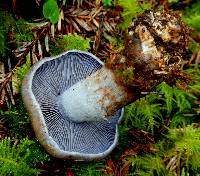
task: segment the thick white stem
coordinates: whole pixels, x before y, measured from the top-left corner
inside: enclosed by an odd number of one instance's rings
[[[67,90],[62,94],[60,96],[58,100],[64,108],[66,113],[70,119],[77,122],[88,121],[98,121],[108,119],[115,111],[119,109],[120,104],[126,99],[127,95],[125,91],[122,86],[117,85],[113,74],[110,70],[103,66],[102,68],[85,79],[75,84]]]

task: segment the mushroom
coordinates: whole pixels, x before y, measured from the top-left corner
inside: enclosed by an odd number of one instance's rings
[[[143,96],[142,92],[149,92],[157,85],[163,81],[172,84],[176,83],[176,78],[183,79],[187,79],[181,72],[180,68],[181,64],[181,56],[185,53],[188,41],[187,30],[184,24],[175,15],[164,12],[146,12],[137,19],[133,26],[130,28],[128,36],[125,37],[125,46],[122,52],[116,54],[104,65],[100,60],[90,53],[74,50],[66,52],[63,54],[53,58],[47,58],[40,61],[34,66],[26,77],[23,83],[22,90],[23,99],[26,107],[31,117],[33,128],[39,141],[46,149],[52,155],[59,158],[71,158],[81,160],[90,160],[104,157],[111,152],[116,145],[118,136],[117,130],[117,126],[123,115],[123,111],[122,107],[138,99]],[[174,59],[174,55],[180,59]]]
[[[91,54],[86,52],[75,50],[71,50],[53,58],[45,58],[34,65],[23,81],[22,90],[22,95],[25,106],[30,115],[33,128],[39,141],[49,153],[55,157],[64,159],[87,160],[91,160],[104,157],[110,153],[117,144],[118,134],[118,130],[117,126],[121,119],[123,114],[123,109],[118,110],[116,113],[107,120],[99,121],[88,121],[76,122],[70,119],[70,113],[66,111],[61,102],[63,92],[65,92],[71,87],[87,77],[101,68],[103,64],[98,58]],[[65,106],[72,104],[79,104],[79,101],[72,97],[68,98],[63,101],[67,104]],[[79,106],[80,109],[74,109],[74,111],[81,111],[84,107]]]

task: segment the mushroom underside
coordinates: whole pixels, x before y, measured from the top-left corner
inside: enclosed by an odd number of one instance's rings
[[[101,154],[113,149],[113,146],[115,146],[117,141],[117,125],[122,117],[123,111],[122,109],[117,111],[115,115],[111,119],[107,121],[101,121],[85,122],[77,123],[70,120],[68,114],[64,110],[62,106],[59,102],[59,96],[65,91],[73,85],[78,82],[84,79],[102,67],[102,63],[94,56],[85,52],[77,51],[70,51],[54,59],[48,60],[42,64],[35,71],[32,81],[32,91],[41,109],[45,123],[47,127],[49,136],[55,141],[61,150],[65,151],[70,153],[77,152],[81,154]],[[69,103],[74,100],[65,100]]]

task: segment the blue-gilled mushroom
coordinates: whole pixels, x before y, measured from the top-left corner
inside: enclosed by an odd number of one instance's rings
[[[56,157],[65,159],[70,158],[80,160],[91,160],[104,157],[109,154],[116,145],[118,137],[117,126],[123,115],[123,109],[119,109],[142,96],[141,92],[150,90],[162,81],[168,81],[173,83],[175,69],[177,72],[175,76],[177,76],[180,65],[181,56],[187,48],[187,31],[184,25],[176,16],[163,12],[152,12],[150,11],[141,16],[130,28],[129,33],[125,42],[125,48],[121,53],[115,55],[104,65],[100,60],[90,53],[74,50],[66,52],[58,56],[51,58],[46,58],[35,64],[23,81],[22,92],[23,100],[28,111],[31,117],[32,125],[38,139],[48,152]],[[125,77],[127,72],[130,73],[131,77]],[[173,51],[168,45],[174,46]]]
[[[109,120],[100,120],[101,114],[96,115],[94,111],[95,109],[94,102],[91,100],[86,100],[88,92],[84,89],[76,95],[71,88],[68,94],[69,89],[76,85],[90,75],[98,72],[99,69],[102,68],[103,63],[92,54],[81,51],[73,50],[63,53],[63,54],[53,58],[46,58],[35,64],[26,77],[23,82],[22,93],[24,103],[30,115],[33,128],[39,141],[49,153],[56,157],[65,159],[70,158],[80,160],[90,160],[104,157],[109,154],[116,145],[118,137],[117,126],[123,115],[123,109],[119,110],[112,116],[110,116]],[[94,85],[90,85],[92,90],[95,89],[95,83]],[[74,105],[75,104],[76,108],[72,109]],[[75,98],[78,96],[80,100]],[[85,115],[86,119],[82,119]],[[71,107],[68,109],[67,105]],[[80,121],[78,117],[82,118]]]

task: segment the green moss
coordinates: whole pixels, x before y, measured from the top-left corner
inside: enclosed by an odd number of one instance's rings
[[[189,49],[192,53],[200,51],[199,50],[199,44],[195,42],[191,41],[189,43]]]
[[[125,124],[130,128],[139,128],[139,129],[151,132],[160,127],[161,127],[166,119],[170,119],[170,125],[172,128],[179,127],[183,127],[197,121],[198,119],[198,106],[193,102],[200,97],[200,88],[199,69],[191,69],[186,72],[192,74],[193,74],[194,83],[190,84],[187,90],[185,91],[174,86],[172,87],[168,85],[164,82],[157,86],[156,90],[155,90],[154,94],[150,94],[145,97],[140,99],[125,107],[125,111],[124,120]]]
[[[14,29],[14,35],[15,41],[18,47],[22,45],[23,42],[31,42],[33,40],[34,36],[34,34],[33,34],[31,25],[30,25],[24,20],[21,19],[17,21],[16,22]]]
[[[125,120],[125,124],[131,128],[131,127],[141,129],[147,131],[153,132],[156,126],[158,126],[158,124],[160,124],[163,118],[161,114],[161,108],[160,104],[156,103],[153,99],[154,99],[153,95],[149,95],[144,98],[142,98],[127,106],[126,105],[124,119]]]
[[[194,102],[200,95],[200,83],[199,70],[195,67],[187,70],[187,73],[193,75],[194,82],[189,85],[187,90],[182,90],[174,86],[172,87],[163,82],[157,88],[155,92],[144,97],[125,107],[125,113],[123,121],[123,125],[130,129],[134,128],[153,133],[155,138],[154,138],[157,143],[152,146],[154,154],[148,153],[142,153],[137,156],[135,155],[125,158],[124,163],[130,165],[129,172],[130,175],[153,175],[177,175],[186,174],[197,175],[200,171],[200,129],[198,124],[193,125],[193,123],[199,121],[199,117],[196,110],[194,110],[197,106]],[[157,140],[157,136],[159,136]]]
[[[22,20],[15,21],[12,15],[2,10],[0,10],[0,51],[0,60],[3,61],[5,60],[5,57],[8,52],[9,50],[10,52],[10,45],[14,43],[15,45],[16,43],[18,48],[20,46],[24,43],[22,42],[30,42],[33,40],[34,36],[30,26],[26,21]],[[9,41],[8,39],[9,37]]]
[[[161,152],[165,153],[167,158],[171,158],[175,157],[176,159],[176,163],[177,167],[180,167],[180,169],[186,168],[186,171],[194,174],[195,176],[200,170],[200,128],[196,128],[195,125],[190,125],[183,128],[177,129],[169,129],[169,133],[165,136],[167,137],[164,141],[163,140],[161,145],[162,147],[160,152]],[[171,145],[167,145],[167,143],[171,143]]]
[[[43,148],[36,139],[31,140],[27,138],[33,135],[33,133],[29,117],[24,107],[21,99],[19,98],[16,102],[15,106],[11,107],[6,111],[0,111],[0,119],[4,119],[7,125],[8,129],[8,133],[12,140],[10,138],[1,140],[0,143],[0,170],[1,176],[10,176],[8,175],[16,176],[29,175],[33,176],[34,175],[38,175],[41,171],[35,168],[37,163],[41,163],[50,159],[49,155],[45,152]]]
[[[31,176],[38,175],[41,171],[35,168],[33,168],[35,163],[44,161],[48,158],[44,155],[40,153],[42,152],[38,152],[39,150],[34,146],[35,142],[31,140],[25,139],[21,140],[18,142],[14,140],[14,141],[9,138],[0,141],[0,170],[1,176],[24,176],[22,175]]]
[[[49,161],[50,159],[49,153],[48,155],[42,146],[41,146],[37,140],[33,139],[31,140],[27,138],[24,138],[20,140],[20,145],[17,147],[19,147],[21,151],[21,155],[26,155],[27,150],[29,152],[24,161],[30,165],[31,166],[36,166],[37,163],[41,163],[45,161]]]
[[[5,112],[1,110],[0,111],[1,118],[5,119],[6,124],[8,125],[9,131],[11,137],[15,137],[19,139],[22,139],[27,137],[32,131],[32,130],[29,117],[26,111],[22,102],[21,98],[20,98],[15,101],[16,105],[12,107],[11,107],[6,111]]]
[[[127,157],[124,161],[125,165],[131,166],[129,169],[129,175],[140,176],[138,175],[145,176],[143,175],[152,176],[156,175],[161,176],[165,175],[169,176],[174,175],[180,175],[180,173],[186,173],[186,176],[189,172],[192,175],[196,175],[199,173],[200,169],[200,129],[191,125],[180,129],[169,129],[169,132],[160,140],[154,145],[150,148],[154,149],[154,153],[144,153],[137,156],[137,155]]]
[[[17,90],[19,93],[21,89],[22,81],[23,79],[30,69],[31,67],[30,54],[31,53],[27,54],[26,59],[26,63],[17,68],[14,72],[14,77],[15,75],[16,79],[17,80],[13,81],[13,85]]]
[[[65,51],[69,50],[78,49],[76,50],[88,51],[90,48],[90,41],[89,39],[85,39],[81,36],[76,34],[70,34],[68,35],[64,35],[61,37],[56,38],[56,42],[51,44],[50,45],[50,54],[53,55],[57,55]]]
[[[103,172],[103,169],[105,165],[104,161],[95,162],[97,161],[93,162],[85,163],[80,163],[73,166],[72,167],[72,168],[76,174],[76,176],[102,176]]]
[[[185,154],[192,155],[196,152],[200,152],[200,128],[195,128],[191,126],[189,126],[179,129],[171,129],[169,130],[169,134],[167,136],[169,139],[173,141],[176,148],[180,153]],[[200,162],[200,159],[199,160]]]
[[[170,176],[170,174],[168,170],[166,168],[162,159],[159,155],[153,155],[147,154],[143,156],[134,157],[136,156],[131,157],[127,159],[127,162],[131,163],[132,168],[131,170],[131,174],[129,175],[136,176],[162,176],[166,175]]]
[[[200,25],[199,27],[200,21],[200,1],[198,1],[191,6],[186,8],[186,9],[182,18],[184,21],[185,22],[191,27],[195,29],[199,32],[200,32]]]

